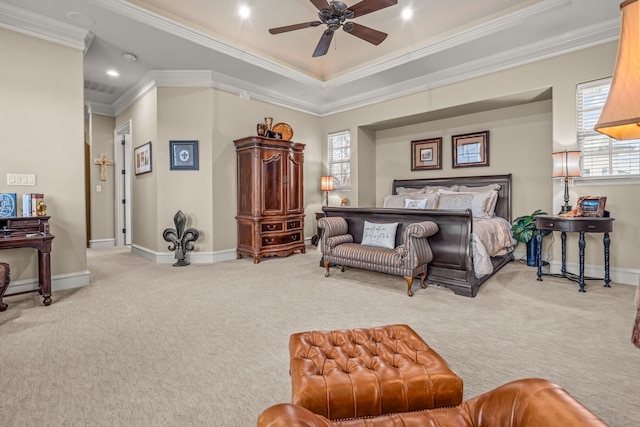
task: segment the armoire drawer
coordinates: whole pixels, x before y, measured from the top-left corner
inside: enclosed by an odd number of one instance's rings
[[[284,231],[283,222],[281,221],[274,221],[272,222],[265,222],[261,223],[261,231],[264,232],[273,232]]]
[[[302,221],[298,219],[294,220],[289,220],[285,221],[287,231],[292,230],[298,229],[302,228]]]
[[[302,234],[299,230],[298,232],[289,233],[280,235],[271,236],[267,236],[263,235],[261,238],[262,246],[265,247],[277,245],[282,245],[299,242],[302,240]]]

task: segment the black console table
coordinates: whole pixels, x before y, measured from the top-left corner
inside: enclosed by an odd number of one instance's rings
[[[541,254],[542,230],[561,231],[562,253],[562,258],[561,277],[567,278],[575,281],[576,275],[566,272],[566,232],[579,232],[579,274],[576,279],[579,284],[579,292],[586,292],[585,287],[585,280],[595,279],[584,276],[584,260],[585,238],[584,234],[588,232],[604,233],[603,241],[604,247],[605,287],[610,287],[609,256],[610,258],[610,239],[609,234],[613,229],[613,224],[614,218],[606,217],[602,218],[598,217],[569,217],[547,216],[540,215],[536,217],[536,227],[539,231],[537,237],[538,281],[542,281],[542,263]]]

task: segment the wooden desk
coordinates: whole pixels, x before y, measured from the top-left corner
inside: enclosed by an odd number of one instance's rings
[[[595,279],[584,276],[584,265],[585,233],[592,232],[603,233],[605,277],[604,276],[605,287],[610,287],[609,259],[610,255],[610,240],[609,233],[612,232],[614,218],[584,217],[580,217],[572,218],[568,217],[546,216],[536,216],[536,227],[539,231],[537,237],[538,281],[542,281],[542,267],[541,254],[542,230],[561,231],[562,253],[562,258],[561,277],[567,278],[571,280],[575,280],[575,275],[566,272],[566,232],[579,232],[579,275],[576,277],[579,284],[579,292],[586,292],[584,280]]]
[[[49,220],[50,216],[43,216],[39,217],[5,218],[0,218],[0,231],[3,236],[0,236],[0,249],[33,248],[38,250],[38,262],[39,286],[37,290],[43,297],[43,303],[46,307],[52,303],[51,294],[51,270],[50,261],[51,243],[54,238],[50,233]],[[8,294],[7,297],[16,294]]]

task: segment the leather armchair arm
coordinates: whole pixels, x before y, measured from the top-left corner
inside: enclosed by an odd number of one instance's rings
[[[257,427],[332,427],[334,424],[326,418],[315,414],[303,407],[294,404],[285,403],[272,406],[261,413],[257,421]]]

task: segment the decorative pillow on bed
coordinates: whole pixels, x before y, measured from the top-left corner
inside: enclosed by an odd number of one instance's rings
[[[382,247],[391,249],[395,249],[395,239],[398,222],[392,223],[373,223],[365,220],[363,231],[363,234],[361,244],[364,245]]]
[[[383,207],[386,208],[404,208],[405,203],[406,195],[385,195],[383,201]]]
[[[440,202],[445,195],[449,195],[455,198],[456,195],[459,196],[459,200],[467,200],[461,198],[464,196],[471,196],[471,202],[469,206],[461,208],[452,208],[455,209],[471,209],[474,218],[490,218],[494,217],[495,204],[496,204],[498,195],[497,191],[475,192],[449,192],[442,190],[440,192]],[[443,210],[439,202],[438,207]]]
[[[420,193],[424,192],[422,188],[415,188],[397,187],[396,190],[396,194],[399,195],[410,195],[416,193]]]
[[[437,209],[472,209],[473,193],[462,193],[440,190],[440,194],[437,205]]]
[[[411,209],[425,209],[425,208],[427,201],[426,199],[405,199],[405,201],[404,208]]]
[[[427,186],[423,187],[422,191],[426,193],[432,193],[440,191],[438,190],[454,191],[458,191],[459,187],[459,185],[455,184],[456,185],[448,186]]]
[[[413,209],[435,209],[437,205],[440,194],[438,193],[416,193],[405,199],[404,204],[404,208]]]

